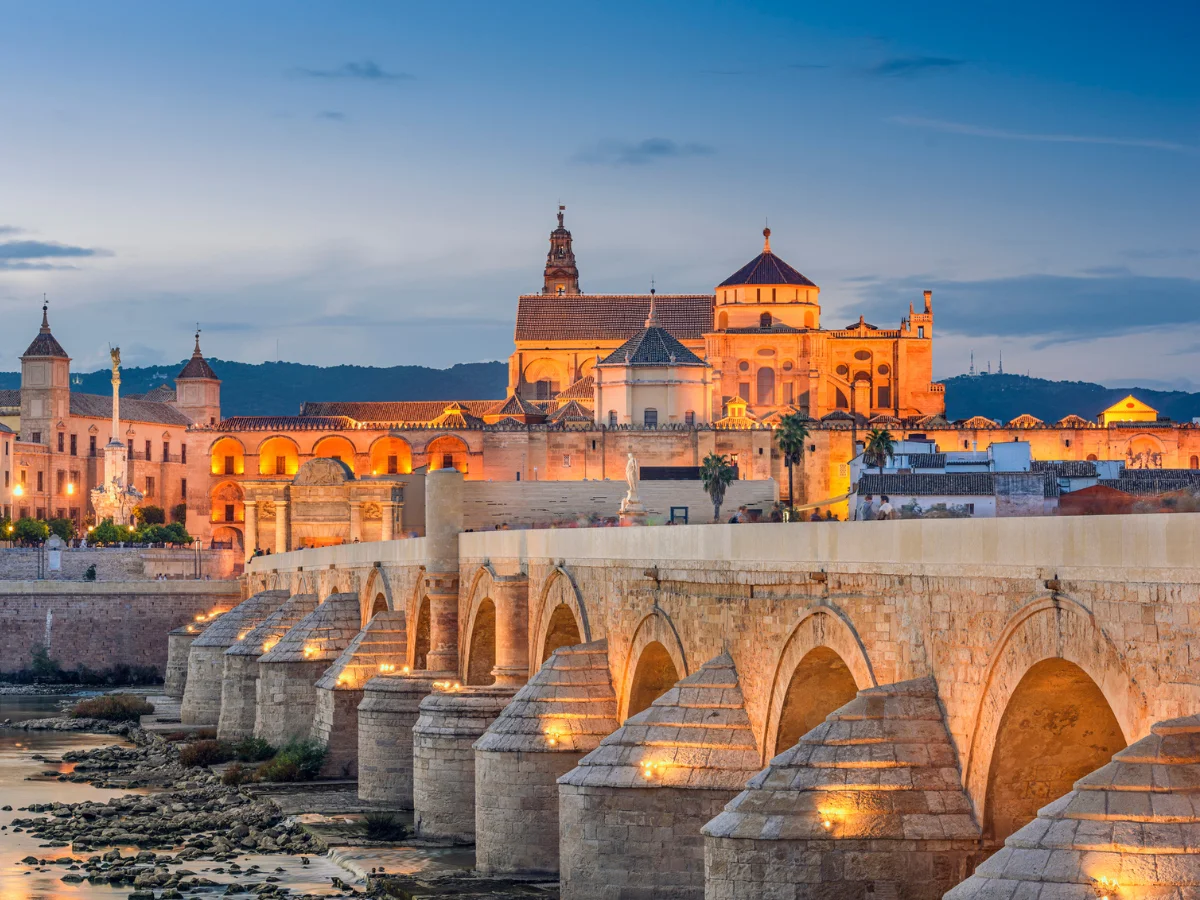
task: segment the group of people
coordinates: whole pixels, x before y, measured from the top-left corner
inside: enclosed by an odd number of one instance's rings
[[[880,504],[876,507],[873,495],[867,493],[861,499],[855,513],[855,519],[859,521],[880,520],[888,520],[896,518],[896,512],[887,495],[881,495]]]

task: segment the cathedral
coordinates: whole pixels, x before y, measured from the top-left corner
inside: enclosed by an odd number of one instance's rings
[[[651,427],[717,422],[728,415],[730,401],[740,401],[750,418],[764,422],[795,409],[816,420],[837,409],[864,420],[881,415],[903,420],[943,414],[945,407],[943,386],[932,380],[933,313],[931,292],[926,291],[919,312],[912,304],[896,329],[882,329],[862,319],[843,328],[825,328],[821,321],[820,288],[772,251],[770,228],[763,230],[763,251],[717,285],[713,294],[588,294],[582,291],[572,238],[560,206],[557,226],[551,233],[542,292],[519,297],[513,351],[509,363],[509,393],[529,402],[562,405],[570,399],[591,407],[597,424]],[[646,345],[644,330],[659,328],[674,347],[655,362],[645,351],[635,359],[626,342]],[[638,403],[636,393],[648,394],[649,402]],[[664,344],[661,334],[651,343]]]

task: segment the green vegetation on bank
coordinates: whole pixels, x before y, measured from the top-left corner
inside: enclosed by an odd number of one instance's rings
[[[154,713],[154,706],[143,697],[130,694],[111,694],[79,701],[72,709],[69,714],[71,718],[91,718],[114,722],[130,722],[137,723],[142,715],[148,715]]]
[[[24,668],[9,672],[0,671],[0,681],[18,684],[39,684],[95,686],[125,686],[162,684],[162,678],[154,666],[135,666],[120,664],[101,670],[94,670],[82,665],[70,670],[63,669],[59,661],[50,657],[44,646],[36,645],[30,651],[30,663]]]
[[[250,738],[234,742],[210,739],[197,740],[183,746],[180,750],[179,759],[181,764],[190,767],[209,766],[229,762],[236,762],[226,770],[223,780],[226,784],[239,784],[252,781],[263,782],[285,782],[308,781],[316,778],[325,760],[326,747],[311,740],[290,742],[277,750],[259,738]],[[241,763],[260,763],[256,768],[250,769]]]

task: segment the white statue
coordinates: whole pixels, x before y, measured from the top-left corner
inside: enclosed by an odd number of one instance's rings
[[[638,491],[637,487],[640,475],[640,467],[631,449],[628,454],[625,474],[628,490],[625,500],[625,505],[635,504],[639,503]]]

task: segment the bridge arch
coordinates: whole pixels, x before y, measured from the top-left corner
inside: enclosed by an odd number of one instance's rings
[[[618,721],[622,722],[631,715],[641,711],[676,682],[690,674],[686,653],[673,622],[663,610],[655,608],[636,626],[626,657],[619,689],[617,693],[619,706]]]
[[[1148,732],[1148,703],[1129,673],[1120,651],[1097,623],[1091,611],[1074,599],[1060,595],[1032,600],[1013,615],[999,637],[985,673],[963,769],[966,790],[981,824],[998,821],[989,805],[989,783],[993,782],[993,769],[1013,755],[997,749],[1017,725],[1021,731],[1044,730],[1058,732],[1045,749],[1049,753],[1055,746],[1074,753],[1062,740],[1063,731],[1081,724],[1081,732],[1107,726],[1104,714],[1087,720],[1087,709],[1103,702],[1118,733],[1097,742],[1090,770],[1107,763],[1112,753]],[[1074,780],[1086,771],[1072,777],[1064,771],[1059,777],[1038,779],[1047,795],[1038,805],[1043,805],[1069,791]],[[1040,712],[1032,708],[1040,694],[1047,704]],[[1043,763],[1037,754],[1024,763]]]
[[[424,566],[419,566],[413,588],[406,602],[406,622],[410,623],[408,638],[407,664],[413,672],[425,669],[430,646],[430,604],[425,588],[425,579],[426,571]]]
[[[360,621],[364,627],[377,613],[393,609],[394,605],[391,588],[385,573],[379,568],[373,568],[367,578],[364,589],[360,595]]]
[[[554,650],[560,647],[593,641],[588,619],[586,607],[570,576],[560,567],[556,567],[543,585],[537,605],[537,616],[534,627],[530,629],[531,645],[529,655],[531,677]]]
[[[775,668],[768,705],[765,740],[761,743],[764,763],[790,746],[831,712],[853,699],[858,690],[877,686],[877,680],[864,646],[856,630],[842,611],[830,605],[821,604],[807,609],[786,640]],[[811,686],[815,679],[817,685],[814,691]]]
[[[491,672],[495,665],[496,646],[495,641],[496,613],[494,601],[491,597],[493,590],[493,573],[488,566],[482,566],[476,571],[468,597],[468,612],[465,632],[459,642],[463,649],[462,670],[464,683],[470,685],[492,685],[495,680]]]

